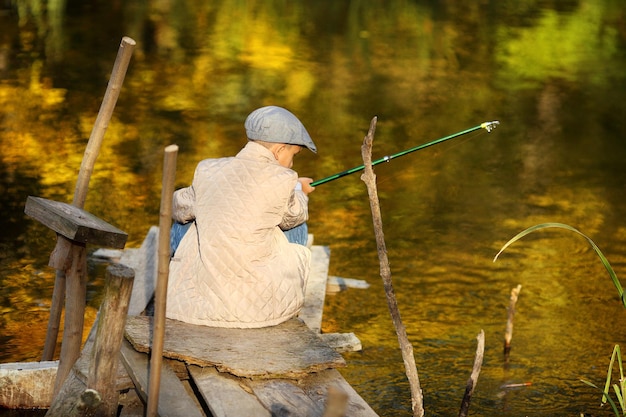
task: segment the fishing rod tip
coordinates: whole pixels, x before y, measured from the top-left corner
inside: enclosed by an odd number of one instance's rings
[[[499,125],[501,123],[498,121],[493,121],[489,122],[485,122],[481,124],[481,127],[487,130],[488,134],[489,133]]]

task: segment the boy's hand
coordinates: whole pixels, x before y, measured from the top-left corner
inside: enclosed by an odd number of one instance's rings
[[[307,195],[316,189],[315,188],[315,187],[310,186],[310,183],[314,182],[312,178],[304,177],[300,177],[298,180],[302,186],[302,191]]]

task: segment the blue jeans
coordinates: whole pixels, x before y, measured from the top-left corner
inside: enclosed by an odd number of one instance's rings
[[[193,222],[189,222],[185,224],[174,222],[170,232],[170,255],[173,256],[180,242]],[[308,239],[308,227],[306,223],[300,225],[288,230],[285,230],[284,232],[289,242],[300,244],[306,246]]]

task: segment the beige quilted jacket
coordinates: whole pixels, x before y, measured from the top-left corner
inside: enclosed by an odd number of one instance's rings
[[[204,160],[197,166],[191,186],[175,192],[173,203],[173,216],[175,220],[184,222],[196,219],[183,238],[170,264],[166,314],[170,318],[194,324],[221,327],[254,328],[276,325],[298,314],[303,303],[305,286],[310,266],[310,250],[302,245],[289,243],[281,229],[288,229],[308,220],[308,197],[300,191],[294,191],[297,180],[297,172],[279,165],[270,151],[257,143],[250,142],[234,157]]]

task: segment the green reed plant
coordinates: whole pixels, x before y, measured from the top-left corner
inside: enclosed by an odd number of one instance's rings
[[[618,364],[620,376],[618,383],[614,383],[612,386],[622,412],[621,417],[626,416],[626,383],[619,344],[615,345],[613,351],[607,374],[605,385],[603,390],[587,380],[580,380],[584,383],[597,389],[602,390],[602,405],[609,403],[616,416],[620,417],[620,413],[617,405],[610,396],[610,391],[614,365],[616,360]],[[611,279],[618,292],[621,301],[624,307],[626,307],[626,295],[616,274],[607,259],[595,243],[587,236],[576,229],[568,225],[560,223],[544,223],[530,227],[519,233],[508,241],[495,256],[493,261],[495,262],[501,253],[509,246],[523,237],[535,231],[548,228],[559,228],[572,231],[584,237],[589,243],[599,257],[602,263],[608,272]]]
[[[595,243],[587,236],[571,226],[560,223],[543,223],[530,227],[519,233],[508,241],[500,250],[496,255],[493,260],[495,262],[501,253],[512,244],[523,237],[535,231],[548,228],[559,228],[573,231],[586,239],[599,257],[602,263],[608,272],[611,279],[618,292],[621,302],[626,309],[626,296],[619,280],[616,274],[607,259]]]
[[[626,416],[626,406],[625,402],[626,390],[626,380],[624,377],[624,373],[620,348],[617,344],[614,347],[609,366],[603,392],[602,405],[603,405],[609,402],[616,416],[621,417],[616,403],[610,398],[610,390],[614,365],[616,358],[618,363],[620,376],[618,383],[614,383],[612,386],[622,411],[621,416]],[[597,389],[601,389],[591,382],[584,380],[580,380],[584,383]]]

